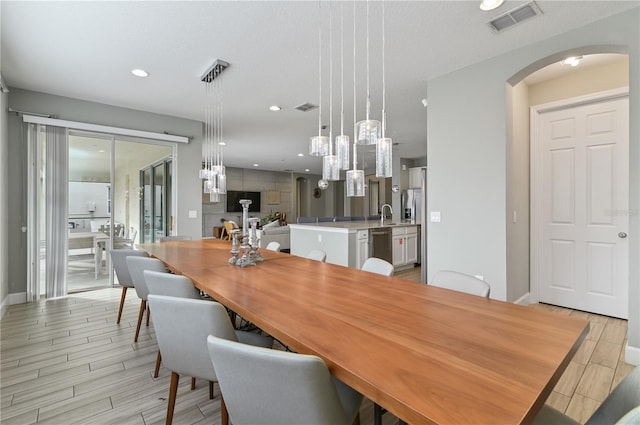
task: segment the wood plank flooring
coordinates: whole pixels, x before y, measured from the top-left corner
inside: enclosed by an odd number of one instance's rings
[[[152,377],[157,350],[153,326],[142,328],[138,343],[133,342],[139,303],[134,291],[129,291],[121,323],[115,321],[121,290],[110,288],[74,294],[64,298],[10,306],[1,322],[0,409],[0,424],[8,424],[159,424],[164,423],[170,371],[162,367],[158,379]],[[531,308],[544,308],[571,315],[583,315],[591,321],[591,332],[547,402],[583,423],[616,384],[633,369],[623,359],[626,330],[625,321],[549,306],[538,305]],[[198,379],[196,390],[190,390],[190,379],[185,377],[180,382],[174,419],[175,424],[220,424],[219,387],[215,386],[215,399],[209,400],[207,383]],[[373,424],[372,403],[366,400],[361,409],[361,424]],[[396,274],[409,279],[419,280],[420,274],[418,268]],[[384,417],[384,425],[394,424],[397,419],[387,413]]]

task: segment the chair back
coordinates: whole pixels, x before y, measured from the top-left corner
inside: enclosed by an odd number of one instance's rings
[[[136,257],[128,256],[126,260],[134,287],[139,298],[146,301],[148,296],[148,288],[144,276],[144,271],[149,270],[161,272],[167,272],[166,268],[160,260],[154,258]]]
[[[251,346],[210,336],[207,339],[208,350],[216,372],[221,390],[231,421],[235,424],[252,424],[275,425],[300,424],[312,425],[335,424],[350,425],[355,417],[352,412],[347,413],[343,406],[334,381],[325,364],[319,357]],[[357,404],[357,394],[355,403],[348,403],[353,405]]]
[[[160,295],[193,299],[201,299],[199,290],[195,287],[190,279],[184,276],[167,273],[148,270],[144,270],[143,274],[149,295]]]
[[[585,425],[610,424],[640,424],[640,366],[638,366],[614,389],[600,406],[587,421]]]
[[[326,258],[326,253],[323,251],[318,249],[314,249],[308,253],[306,258],[311,259],[316,261],[325,262]]]
[[[153,316],[154,327],[158,344],[164,365],[170,370],[178,374],[207,379],[213,382],[217,380],[207,348],[207,335],[213,335],[230,340],[237,341],[237,337],[225,308],[217,302],[174,297],[151,294],[148,299]]]
[[[394,266],[390,263],[384,260],[373,257],[369,257],[363,264],[361,270],[370,272],[375,273],[386,276],[392,276],[394,272]]]
[[[130,256],[143,257],[148,257],[147,252],[142,250],[124,249],[111,249],[110,252],[111,259],[119,285],[130,288],[134,287],[133,283],[126,260],[126,258]]]
[[[485,297],[489,297],[490,291],[490,285],[486,282],[473,276],[458,272],[447,270],[441,270],[436,274],[432,280],[431,285],[479,296]]]
[[[268,250],[275,251],[279,251],[280,249],[280,243],[276,241],[272,241],[268,243],[265,249]]]
[[[175,241],[192,240],[192,236],[177,235],[173,235],[175,236],[167,236],[161,237],[159,238],[159,242]]]

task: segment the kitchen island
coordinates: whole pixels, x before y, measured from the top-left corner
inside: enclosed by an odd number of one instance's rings
[[[339,265],[360,269],[365,260],[371,256],[384,259],[392,263],[397,270],[414,267],[419,261],[419,224],[407,222],[392,223],[392,222],[382,224],[378,221],[338,221],[330,222],[295,224],[290,224],[290,232],[291,254],[305,257],[312,249],[319,249],[327,253],[326,262]]]

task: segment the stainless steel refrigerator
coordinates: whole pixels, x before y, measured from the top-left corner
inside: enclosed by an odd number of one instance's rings
[[[420,224],[421,220],[422,200],[422,189],[409,189],[402,192],[402,196],[403,220],[409,220],[416,223]]]

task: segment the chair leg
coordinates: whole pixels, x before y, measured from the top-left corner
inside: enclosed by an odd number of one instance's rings
[[[126,287],[122,287],[122,291],[119,309],[117,317],[117,322],[115,323],[119,324],[120,322],[123,309],[127,291],[128,288]]]
[[[214,383],[213,381],[209,381],[209,399],[214,399]]]
[[[362,424],[360,422],[360,418],[359,411],[356,415],[355,419],[354,417],[353,425],[358,425]]]
[[[195,390],[196,386],[196,379],[197,378],[193,377],[191,379],[191,390]]]
[[[382,425],[382,420],[383,410],[381,406],[376,403],[374,403],[374,425]]]
[[[172,372],[171,376],[170,385],[169,397],[167,409],[166,425],[171,425],[172,423],[176,397],[178,385],[179,377],[178,373]]]
[[[134,340],[134,342],[137,342],[141,325],[143,316],[146,309],[146,302],[145,300],[141,300],[140,309],[137,324]]]
[[[161,354],[160,350],[158,350],[155,368],[153,377],[156,378],[159,376],[159,371],[161,363]]]
[[[149,306],[147,303],[146,312],[147,313],[146,320],[146,324],[147,328],[149,326],[150,318],[150,311]]]
[[[221,425],[228,425],[229,423],[229,417],[225,402],[223,397],[221,394]]]

